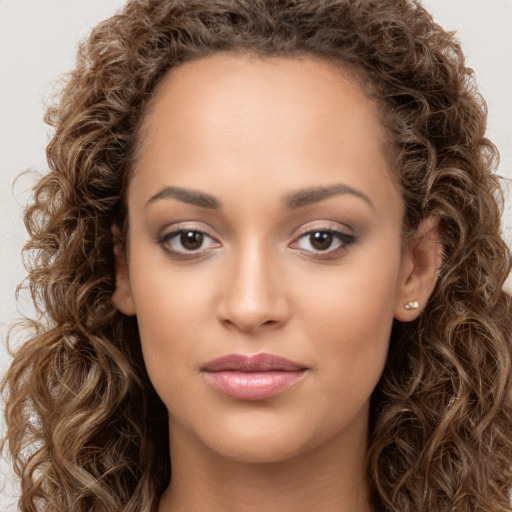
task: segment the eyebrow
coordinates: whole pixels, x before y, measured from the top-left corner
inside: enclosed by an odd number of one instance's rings
[[[300,208],[308,205],[322,201],[333,196],[349,194],[357,197],[363,200],[373,208],[374,206],[370,198],[362,192],[344,184],[332,184],[334,185],[323,186],[301,189],[288,194],[284,198],[284,202],[287,208],[292,209]]]
[[[177,199],[182,202],[209,209],[221,209],[221,202],[211,195],[206,193],[174,186],[167,186],[153,196],[147,201],[146,206],[151,203],[157,200],[169,198]]]
[[[363,200],[373,208],[375,208],[370,198],[364,193],[344,184],[333,184],[333,185],[305,188],[297,190],[283,196],[283,204],[289,209],[295,209],[319,202],[334,196],[349,194],[357,197]],[[222,208],[222,203],[212,195],[194,190],[173,186],[166,186],[147,201],[146,206],[155,201],[168,198],[173,198],[185,203],[191,204],[202,208],[218,210]]]

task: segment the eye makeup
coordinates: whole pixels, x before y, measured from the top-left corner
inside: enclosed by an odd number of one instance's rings
[[[204,230],[190,226],[179,226],[157,237],[156,242],[171,258],[178,260],[198,260],[210,255],[212,250],[218,250],[223,244],[211,236]],[[287,247],[299,251],[313,259],[335,259],[341,256],[356,240],[356,236],[330,227],[319,225],[299,234]]]

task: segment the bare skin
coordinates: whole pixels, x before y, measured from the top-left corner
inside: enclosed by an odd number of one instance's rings
[[[393,318],[408,322],[419,315],[435,284],[441,256],[435,219],[424,220],[415,237],[404,244],[401,229],[405,205],[385,157],[386,138],[373,103],[343,70],[311,58],[256,58],[248,56],[220,54],[188,63],[170,72],[158,89],[145,119],[136,167],[128,191],[129,235],[126,255],[116,245],[117,285],[112,301],[126,315],[137,315],[145,363],[154,386],[168,409],[172,479],[159,504],[158,512],[302,512],[368,512],[370,508],[364,470],[370,398],[385,364]],[[231,354],[248,356],[271,354],[299,363],[301,370],[298,380],[274,396],[248,400],[227,394],[210,383],[208,367],[210,361]],[[422,307],[408,311],[403,306],[415,299]]]

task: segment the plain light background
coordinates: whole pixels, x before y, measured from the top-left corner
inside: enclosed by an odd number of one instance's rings
[[[25,276],[19,253],[26,237],[21,219],[22,209],[32,183],[30,178],[24,177],[13,186],[13,180],[21,171],[32,168],[45,172],[45,150],[51,132],[43,122],[44,104],[60,75],[72,69],[77,44],[97,22],[109,16],[124,4],[122,0],[0,0],[0,337],[0,379],[9,364],[9,358],[4,347],[7,326],[20,316],[20,312],[30,314],[31,308],[28,299],[15,304],[15,289]],[[447,29],[456,30],[466,54],[468,64],[475,69],[480,89],[488,103],[489,111],[488,135],[499,148],[501,155],[500,174],[512,179],[512,53],[512,0],[424,0],[424,5],[434,14],[434,18]],[[5,512],[15,512],[16,487],[6,461],[0,459],[0,509]],[[512,186],[506,186],[507,206],[504,221],[507,241],[512,248]],[[0,421],[0,438],[3,430],[3,415]]]

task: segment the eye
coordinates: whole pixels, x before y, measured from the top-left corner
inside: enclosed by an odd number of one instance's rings
[[[314,229],[303,234],[290,246],[311,253],[320,258],[331,257],[335,257],[348,248],[349,245],[353,244],[356,240],[355,236],[337,230],[329,229]]]
[[[220,244],[202,230],[182,228],[164,234],[158,237],[157,242],[170,256],[177,258],[192,258],[204,255],[208,249],[220,246]]]

